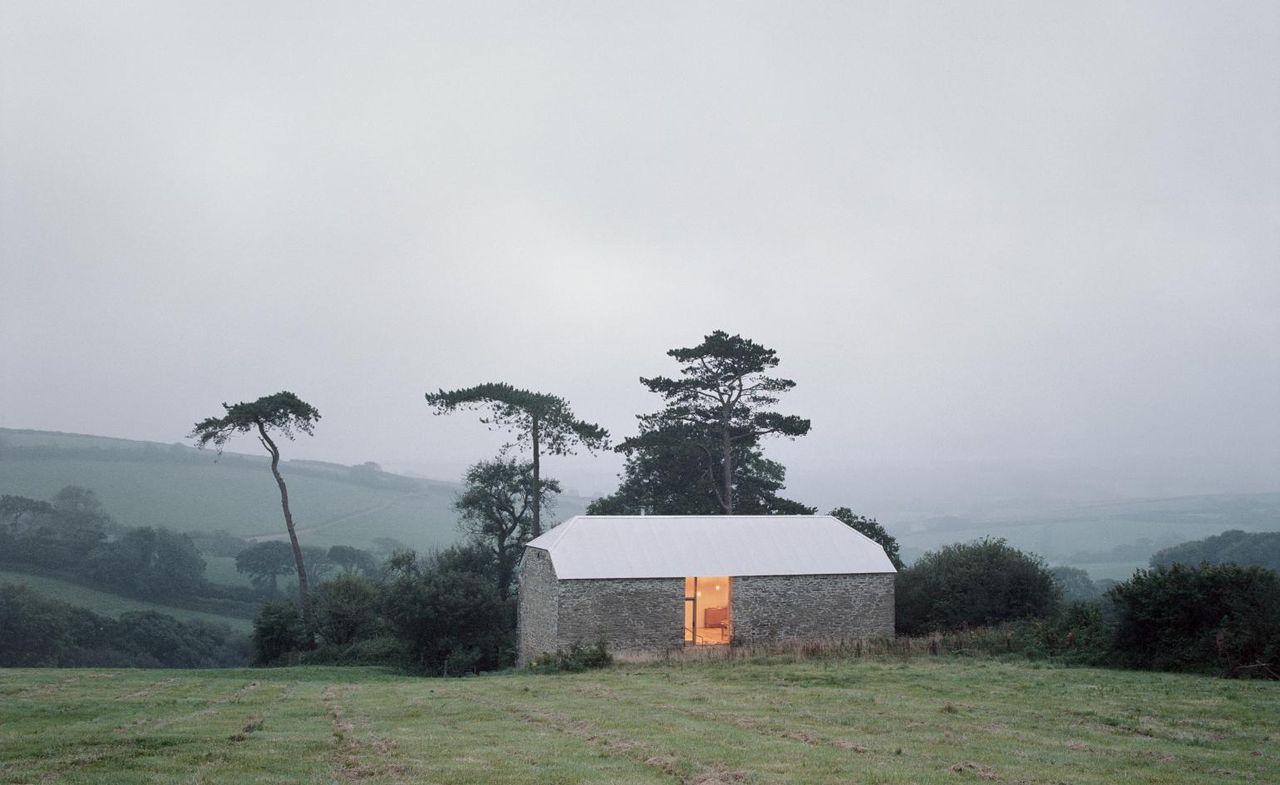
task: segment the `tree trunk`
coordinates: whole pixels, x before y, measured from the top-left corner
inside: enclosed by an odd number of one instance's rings
[[[541,500],[540,485],[539,427],[539,421],[534,417],[531,428],[532,458],[532,517],[531,538],[536,538],[542,533],[540,517],[540,504]]]
[[[279,488],[283,513],[294,557],[298,578],[301,607],[304,622],[309,630],[311,621],[308,583],[303,559],[289,505],[287,488],[284,480],[278,469],[280,455],[277,447],[267,434],[263,425],[260,421],[257,425],[261,440],[271,454],[271,469]]]
[[[508,597],[510,587],[512,579],[511,557],[506,542],[506,537],[499,533],[495,549],[498,572],[497,579],[500,598],[505,601]]]
[[[733,515],[732,481],[733,480],[732,445],[727,422],[723,422],[722,427],[722,492],[721,505],[726,515]]]

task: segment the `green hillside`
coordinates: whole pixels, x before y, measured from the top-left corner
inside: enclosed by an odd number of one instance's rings
[[[167,445],[102,437],[0,428],[0,492],[45,500],[69,484],[93,489],[114,519],[127,526],[162,526],[181,531],[208,531],[223,529],[245,538],[284,538],[277,491],[265,457],[232,453],[216,454],[180,444]],[[291,503],[303,545],[328,546],[341,543],[370,548],[376,538],[391,537],[419,550],[448,546],[459,539],[452,504],[458,484],[401,476],[362,466],[351,467],[310,461],[286,461],[281,467],[289,486]],[[583,511],[588,500],[563,496],[551,518],[557,521]]]
[[[166,614],[184,621],[201,621],[226,625],[238,632],[249,633],[253,624],[247,619],[197,611],[129,598],[51,577],[37,575],[6,569],[0,569],[0,583],[12,583],[25,585],[44,596],[86,609],[103,616],[119,617],[122,613],[138,611],[153,611]]]

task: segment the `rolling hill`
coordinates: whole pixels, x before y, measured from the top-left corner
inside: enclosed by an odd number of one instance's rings
[[[913,557],[946,544],[972,540],[985,536],[1006,538],[1012,546],[1042,555],[1051,563],[1086,568],[1094,578],[1127,578],[1136,567],[1147,567],[1150,556],[1158,549],[1236,529],[1247,531],[1280,531],[1280,493],[1209,495],[1127,500],[1059,506],[1024,506],[979,510],[964,516],[935,517],[910,522],[891,529],[902,545],[904,554]]]
[[[69,484],[93,489],[114,519],[126,526],[162,526],[179,531],[210,531],[222,529],[238,536],[255,539],[284,539],[278,494],[266,457],[226,452],[220,456],[181,444],[161,444],[103,437],[28,430],[0,429],[0,493],[47,499]],[[452,503],[459,484],[390,474],[369,465],[351,467],[311,461],[284,461],[281,470],[289,484],[290,500],[303,545],[328,546],[340,543],[370,549],[378,538],[391,538],[421,551],[448,546],[459,539]],[[583,511],[589,500],[563,495],[549,519],[556,522]]]

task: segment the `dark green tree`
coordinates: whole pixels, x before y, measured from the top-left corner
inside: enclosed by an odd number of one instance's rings
[[[265,602],[259,609],[255,617],[253,625],[252,641],[255,662],[259,664],[269,664],[279,660],[289,653],[305,647],[307,643],[306,626],[293,602]]]
[[[270,433],[276,432],[292,440],[296,431],[312,436],[315,423],[322,417],[317,410],[291,392],[283,391],[248,402],[241,402],[234,405],[222,404],[225,411],[223,417],[210,417],[197,423],[190,435],[196,442],[198,447],[203,448],[212,443],[220,453],[227,441],[235,434],[254,432],[271,457],[271,469],[279,490],[283,514],[293,553],[299,584],[299,592],[303,617],[309,622],[308,580],[303,557],[289,505],[287,486],[279,470],[280,452]]]
[[[88,512],[63,504],[60,508],[52,504],[24,497],[7,495],[0,498],[0,546],[0,561],[25,562],[48,567],[69,567],[81,564],[87,556],[105,541],[109,533],[118,527],[109,516],[99,510]]]
[[[77,486],[65,486],[52,499],[52,506],[60,512],[93,515],[103,514],[102,505],[95,492],[90,489]]]
[[[493,460],[480,462],[470,467],[464,477],[464,491],[457,497],[454,507],[460,514],[460,529],[492,554],[496,566],[497,586],[500,598],[505,600],[509,597],[515,566],[532,534],[534,507],[552,507],[555,496],[561,489],[557,480],[547,478],[534,486],[532,463],[509,458],[503,454]]]
[[[542,533],[539,488],[541,484],[540,465],[541,454],[560,455],[572,454],[578,444],[591,452],[608,447],[608,432],[600,426],[577,419],[565,399],[557,396],[520,389],[505,383],[487,383],[468,388],[426,394],[425,398],[438,414],[446,414],[461,410],[482,410],[481,423],[514,431],[518,444],[529,445],[532,455],[532,477],[534,493],[530,535],[535,538]]]
[[[858,531],[881,546],[896,569],[901,570],[904,566],[900,556],[898,542],[876,519],[857,514],[847,507],[839,507],[831,511],[830,515],[838,519],[850,527]]]
[[[318,585],[313,600],[316,631],[325,642],[337,645],[346,645],[371,636],[378,627],[381,596],[377,585],[363,575],[345,574]]]
[[[623,452],[659,445],[673,436],[679,436],[703,455],[705,470],[716,480],[714,490],[720,513],[729,514],[741,509],[737,486],[742,474],[734,468],[743,451],[757,447],[761,438],[770,435],[797,437],[809,433],[811,421],[771,410],[779,401],[779,395],[793,388],[796,382],[766,375],[780,363],[775,351],[743,337],[715,330],[694,347],[672,349],[666,353],[681,364],[679,377],[641,377],[641,383],[666,401],[663,410],[640,418],[640,435],[623,443]]]
[[[188,535],[163,528],[140,527],[128,529],[121,537],[98,548],[87,561],[86,572],[100,582],[132,594],[153,598],[180,597],[198,594],[204,587],[203,575],[206,565]]]
[[[662,515],[714,515],[723,511],[719,501],[718,472],[711,470],[707,454],[699,445],[710,437],[694,435],[694,427],[679,423],[663,423],[658,431],[648,431],[618,449],[627,455],[618,490],[592,502],[587,514],[602,515],[636,514],[641,511]],[[765,458],[757,445],[736,444],[733,465],[735,493],[735,512],[742,514],[812,514],[816,509],[778,495],[784,486],[785,469],[780,463]]]
[[[294,553],[288,544],[280,541],[265,541],[253,545],[236,555],[236,568],[238,573],[248,575],[254,586],[261,591],[267,591],[273,598],[278,592],[278,576],[285,575],[294,570]]]

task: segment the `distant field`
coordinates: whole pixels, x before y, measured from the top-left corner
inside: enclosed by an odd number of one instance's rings
[[[284,538],[277,489],[264,457],[229,453],[222,456],[178,444],[171,445],[35,431],[0,429],[0,493],[47,499],[67,484],[92,488],[114,519],[127,526],[162,526],[181,531],[208,531],[223,529],[243,537]],[[339,543],[369,548],[377,537],[391,537],[419,550],[445,547],[460,540],[453,506],[457,484],[366,471],[330,464],[285,461],[282,466],[302,544],[327,547]],[[585,510],[586,499],[562,498],[553,519],[557,521]]]
[[[1110,562],[1100,563],[1080,562],[1069,565],[1087,571],[1093,580],[1109,579],[1124,581],[1130,578],[1137,569],[1144,569],[1150,566],[1148,561],[1140,562]]]
[[[237,571],[235,564],[235,557],[216,557],[207,555],[203,557],[206,563],[205,578],[208,582],[229,585],[248,586],[252,585],[249,577]]]
[[[203,621],[227,625],[238,632],[247,633],[252,630],[252,621],[245,619],[191,610],[129,598],[49,577],[39,576],[0,568],[0,583],[15,583],[25,585],[45,596],[81,607],[104,616],[117,617],[123,613],[134,611],[154,611],[170,615],[184,621]]]
[[[1036,667],[978,659],[782,664],[753,662],[623,666],[589,674],[546,676],[512,673],[453,680],[412,678],[366,669],[299,669],[219,671],[0,670],[0,782],[129,783],[476,783],[687,783],[701,785],[781,783],[1073,783],[1275,783],[1280,779],[1280,684],[1186,676]]]

